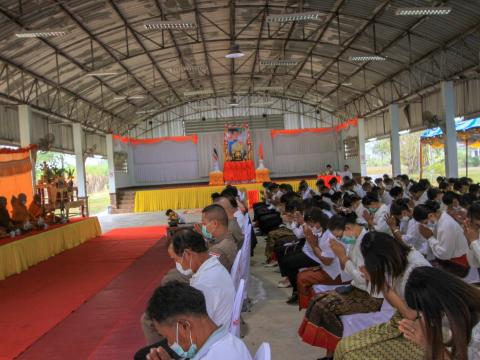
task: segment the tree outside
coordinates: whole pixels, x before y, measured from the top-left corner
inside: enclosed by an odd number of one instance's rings
[[[366,151],[367,173],[370,176],[377,177],[386,174],[391,175],[392,171],[391,167],[390,140],[391,139],[388,138],[366,143]],[[420,177],[420,136],[423,131],[400,135],[400,156],[402,173],[406,174],[410,177],[418,180]],[[443,148],[434,148],[426,144],[423,148],[423,176],[435,184],[437,176],[445,176],[445,157]],[[465,143],[457,142],[457,151],[459,171],[459,176],[466,176],[470,177],[476,182],[480,182],[480,158],[471,147],[468,150],[468,175],[467,172],[467,155]]]
[[[89,199],[89,209],[90,215],[95,215],[106,211],[110,203],[108,187],[108,165],[107,160],[100,158],[92,158],[88,157],[86,161],[85,168],[86,173],[87,191]],[[56,152],[38,152],[37,156],[36,171],[36,179],[39,180],[42,174],[42,165],[44,161],[51,167],[67,169],[74,169],[74,182],[76,186],[75,155],[67,154]]]

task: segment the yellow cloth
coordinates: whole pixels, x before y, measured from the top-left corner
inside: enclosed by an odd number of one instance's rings
[[[219,193],[225,188],[222,186],[200,186],[196,187],[190,187],[169,189],[149,190],[137,191],[135,195],[135,212],[150,212],[161,211],[169,209],[192,209],[203,208],[212,203],[211,194],[215,192]],[[238,184],[236,187],[247,190],[257,190],[262,191],[262,183],[256,183],[254,184]],[[281,183],[291,184],[295,191],[297,192],[300,180],[282,181]],[[316,187],[316,179],[307,180],[308,185],[315,190]]]
[[[69,224],[15,241],[0,246],[0,281],[11,275],[17,274],[40,262],[45,260],[64,251],[75,247],[91,239],[101,235],[101,229],[97,217],[87,218],[87,219]]]

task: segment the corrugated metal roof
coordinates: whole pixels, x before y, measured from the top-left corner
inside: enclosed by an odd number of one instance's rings
[[[264,1],[190,0],[74,0],[52,3],[29,1],[3,0],[0,9],[0,70],[8,63],[9,82],[0,81],[0,95],[26,102],[18,95],[37,80],[41,90],[47,90],[44,80],[51,86],[58,84],[68,97],[81,96],[80,104],[97,108],[92,123],[105,131],[109,127],[121,130],[137,119],[136,112],[153,104],[160,109],[168,109],[191,100],[182,95],[187,91],[215,88],[214,96],[228,96],[260,86],[286,86],[284,96],[311,102],[321,94],[333,92],[324,102],[331,108],[341,107],[363,92],[380,83],[416,60],[480,24],[480,2],[475,0],[452,0],[447,3],[454,9],[449,16],[419,18],[394,15],[396,8],[404,6],[435,6],[439,1],[414,0],[304,0],[302,9],[300,2],[287,0]],[[265,20],[267,14],[295,13],[301,11],[318,11],[322,13],[319,20],[307,23],[268,24]],[[196,22],[198,27],[193,30],[145,30],[144,24],[161,19]],[[24,30],[66,30],[65,36],[42,40],[35,38],[16,38],[15,33]],[[389,59],[384,62],[363,64],[352,63],[349,56],[373,53],[374,48]],[[290,69],[268,68],[259,65],[259,60],[282,58],[297,60],[298,65]],[[224,57],[234,40],[247,54],[233,63]],[[29,102],[46,110],[68,115],[68,109],[50,109],[44,104],[39,104],[36,90],[30,92]],[[84,76],[92,69],[117,72],[118,76],[96,78]],[[466,37],[465,41],[471,53],[478,55],[480,44],[478,37]],[[457,60],[452,55],[448,60],[455,63],[445,68],[456,74],[463,65],[461,54]],[[113,101],[114,96],[140,94],[145,98],[124,102]],[[235,34],[230,34],[232,2],[235,7]],[[353,84],[338,90],[326,85],[343,81]],[[188,70],[189,65],[204,66],[201,72]],[[174,72],[180,66],[186,66],[187,71]],[[105,121],[101,109],[113,120]],[[28,71],[29,77],[20,76],[22,69]],[[39,98],[46,99],[47,95],[40,92]],[[338,4],[338,16],[332,14]],[[6,80],[6,71],[1,78]]]

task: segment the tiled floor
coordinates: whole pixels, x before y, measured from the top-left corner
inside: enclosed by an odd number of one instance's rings
[[[253,300],[252,312],[241,314],[246,324],[244,340],[253,354],[260,344],[265,341],[270,343],[272,350],[272,359],[299,360],[312,360],[324,356],[323,350],[302,343],[297,336],[297,330],[304,313],[298,311],[298,307],[287,305],[285,302],[292,289],[278,289],[276,285],[281,276],[272,269],[263,267],[264,240],[259,237],[259,244],[252,259],[251,276],[249,287],[249,297]],[[159,225],[167,225],[167,218],[164,213],[134,213],[135,214],[100,215],[99,218],[103,232],[116,228]],[[186,215],[181,211],[187,222],[198,222],[201,218],[200,210],[189,210]]]

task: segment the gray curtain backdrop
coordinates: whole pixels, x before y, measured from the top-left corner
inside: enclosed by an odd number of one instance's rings
[[[198,145],[191,142],[180,143],[168,141],[153,144],[142,144],[136,145],[124,144],[114,141],[115,151],[125,151],[128,147],[129,159],[129,177],[122,174],[116,174],[116,182],[118,187],[150,185],[168,183],[203,181],[207,180],[209,174],[213,169],[213,149],[215,145],[218,151],[220,167],[223,171],[223,149],[224,133],[220,132],[198,133]],[[251,131],[255,164],[258,167],[258,150],[260,143],[263,144],[264,154],[264,163],[274,177],[310,175],[319,173],[325,168],[326,164],[331,164],[334,168],[338,168],[337,143],[337,134],[333,132],[324,134],[314,133],[308,133],[287,136],[279,135],[272,139],[269,129]]]

